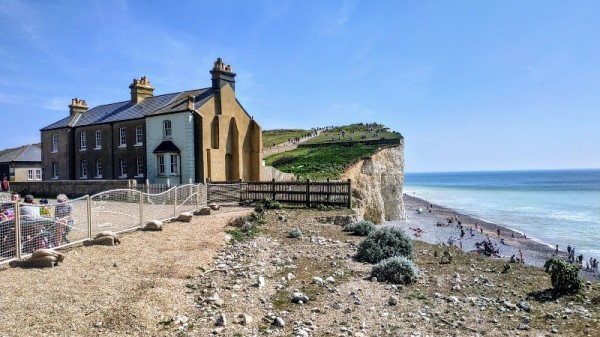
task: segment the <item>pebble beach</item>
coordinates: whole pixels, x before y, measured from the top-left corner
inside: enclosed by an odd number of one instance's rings
[[[401,227],[411,238],[432,244],[447,245],[450,237],[454,238],[454,245],[468,252],[476,249],[475,243],[489,239],[498,250],[501,259],[509,260],[511,256],[519,257],[519,250],[522,251],[525,264],[539,267],[543,266],[546,260],[556,255],[555,249],[546,244],[535,240],[534,233],[522,233],[511,229],[507,226],[495,224],[472,216],[460,213],[454,210],[433,204],[433,210],[429,212],[431,202],[405,194],[403,198],[407,216],[405,221],[392,221],[386,225]],[[461,238],[461,231],[456,221],[446,226],[438,226],[437,223],[447,224],[449,218],[458,218],[466,234]],[[600,280],[599,274],[582,271],[582,276],[587,279]],[[559,247],[558,256],[567,259],[566,247]],[[424,213],[418,213],[419,209],[423,209]],[[500,228],[500,237],[496,232]],[[473,228],[473,235],[471,235],[470,228]],[[504,244],[500,243],[503,238]]]

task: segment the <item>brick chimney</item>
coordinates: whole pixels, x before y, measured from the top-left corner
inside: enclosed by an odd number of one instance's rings
[[[77,98],[74,98],[69,106],[70,116],[72,116],[77,113],[82,113],[88,110],[88,106],[85,100],[81,100]]]
[[[231,65],[225,65],[220,57],[216,60],[213,68],[210,72],[212,76],[212,87],[217,90],[224,86],[225,84],[229,84],[235,92],[235,79],[236,73],[233,72]]]
[[[146,76],[144,76],[139,79],[133,79],[133,83],[129,87],[131,90],[131,101],[134,105],[139,103],[148,97],[152,97],[154,89],[151,85]]]

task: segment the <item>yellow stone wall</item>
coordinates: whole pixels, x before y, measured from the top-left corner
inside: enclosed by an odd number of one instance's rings
[[[255,180],[262,180],[262,134],[260,126],[247,115],[235,98],[235,91],[228,85],[224,85],[215,96],[198,109],[198,113],[202,116],[202,136],[204,163],[204,176],[213,181],[234,180],[241,179],[245,181]]]

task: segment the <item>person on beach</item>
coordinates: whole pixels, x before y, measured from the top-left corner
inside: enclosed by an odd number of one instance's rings
[[[572,246],[568,245],[567,250],[568,255],[572,254],[571,253],[572,248],[570,247]]]
[[[519,249],[520,263],[520,264],[524,264],[522,265],[526,264],[524,262],[523,252],[522,249]]]
[[[470,236],[473,237],[474,237],[473,229],[471,226],[470,231]]]
[[[480,227],[480,231],[483,236],[483,227]]]
[[[556,245],[555,251],[555,255],[558,255],[559,251],[559,245]]]
[[[500,237],[501,231],[499,227],[497,227],[496,233],[497,231],[497,236]]]
[[[460,236],[461,240],[462,238],[463,240],[465,233],[464,229],[461,229]]]

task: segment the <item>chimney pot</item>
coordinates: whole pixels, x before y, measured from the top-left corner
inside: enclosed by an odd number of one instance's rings
[[[152,97],[154,89],[151,85],[146,76],[142,76],[139,80],[134,77],[133,82],[129,87],[131,90],[131,100],[132,104],[137,104],[144,100],[145,98]]]

